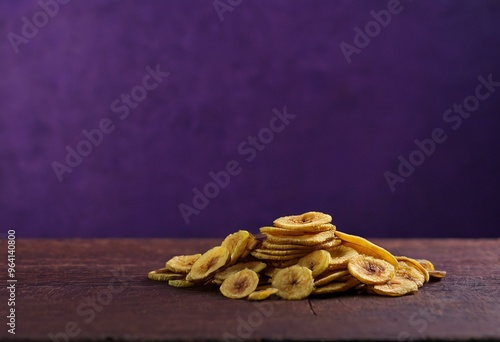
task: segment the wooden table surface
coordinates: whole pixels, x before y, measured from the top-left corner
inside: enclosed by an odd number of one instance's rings
[[[19,239],[16,243],[16,335],[7,332],[8,296],[6,241],[2,241],[2,292],[0,306],[0,314],[3,318],[0,340],[61,341],[90,341],[245,340],[441,340],[500,339],[500,239],[463,240],[459,239],[371,239],[395,254],[432,260],[437,268],[448,271],[447,277],[440,281],[428,283],[414,295],[393,298],[370,295],[340,295],[296,301],[268,300],[257,303],[244,300],[233,300],[223,297],[216,287],[174,288],[163,283],[147,280],[147,271],[164,266],[165,261],[175,255],[203,252],[211,247],[220,244],[220,240],[198,239],[75,239],[67,240]]]

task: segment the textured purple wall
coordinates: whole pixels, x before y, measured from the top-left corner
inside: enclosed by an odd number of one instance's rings
[[[43,0],[45,10],[35,1],[0,1],[0,26],[3,38],[0,47],[0,225],[2,232],[14,226],[21,237],[91,237],[107,236],[148,237],[220,237],[241,228],[255,231],[279,216],[317,210],[331,213],[339,229],[371,237],[500,236],[500,161],[500,2],[496,1],[344,1],[244,1],[235,0],[207,1],[75,1],[60,5],[54,0]],[[210,199],[194,198],[197,190],[209,192]],[[88,156],[67,158],[68,149]],[[218,173],[220,186],[212,182],[211,172]],[[417,166],[402,165],[399,156]],[[425,145],[419,150],[416,138]]]

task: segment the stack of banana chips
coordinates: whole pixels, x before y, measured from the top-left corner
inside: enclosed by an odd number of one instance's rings
[[[415,259],[404,256],[395,256],[385,249],[364,238],[338,231],[332,223],[332,217],[326,213],[312,211],[303,214],[281,217],[273,221],[273,225],[259,228],[264,239],[258,239],[247,230],[240,230],[227,236],[220,244],[201,254],[175,256],[166,262],[165,267],[148,272],[148,278],[152,280],[163,281],[174,287],[186,287],[216,284],[224,296],[235,299],[262,300],[274,295],[289,300],[300,300],[312,295],[321,295],[351,291],[388,296],[400,296],[414,293],[431,279],[441,279],[446,275],[446,271],[438,271],[430,261],[425,259]]]

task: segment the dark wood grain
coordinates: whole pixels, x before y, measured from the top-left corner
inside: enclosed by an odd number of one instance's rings
[[[377,340],[443,340],[500,339],[500,240],[420,239],[372,239],[395,254],[430,259],[438,269],[446,270],[449,274],[442,281],[428,283],[415,295],[395,298],[366,295],[337,295],[298,301],[269,300],[259,303],[227,299],[221,295],[216,287],[178,289],[159,282],[149,281],[146,276],[149,270],[162,267],[165,261],[175,255],[202,252],[220,243],[220,240],[196,239],[175,240],[171,239],[24,240],[17,240],[16,336],[8,334],[6,325],[7,299],[4,291],[0,305],[0,314],[4,319],[0,333],[0,340],[50,341],[50,334],[59,334],[59,341],[65,340],[62,334],[68,326],[73,335],[69,341],[98,341],[121,340],[131,341],[206,340]],[[5,292],[6,257],[0,261],[2,268],[2,286]],[[96,307],[86,303],[97,300]],[[0,246],[6,253],[5,241]]]

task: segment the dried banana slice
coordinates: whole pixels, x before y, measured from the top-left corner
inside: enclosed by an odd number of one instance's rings
[[[353,288],[359,284],[360,284],[359,279],[358,281],[355,277],[351,277],[347,279],[347,280],[339,282],[335,282],[328,284],[324,286],[318,287],[311,293],[314,295],[325,294],[332,293],[343,292]]]
[[[202,254],[195,254],[191,255],[185,255],[175,256],[166,262],[165,267],[173,272],[178,273],[186,274],[190,271],[192,266],[196,260],[198,260],[201,255]]]
[[[424,259],[414,259],[418,262],[428,271],[436,270],[432,262],[428,260]]]
[[[350,276],[349,270],[345,269],[343,270],[336,270],[323,272],[322,274],[315,278],[314,286],[319,287],[319,286],[323,286],[336,280],[338,280],[343,277],[348,275]]]
[[[411,280],[401,277],[396,275],[391,279],[384,284],[374,285],[368,286],[368,291],[379,295],[390,296],[402,296],[408,294],[412,294],[418,291],[417,284]]]
[[[306,267],[312,271],[313,279],[319,275],[324,272],[328,268],[330,260],[330,253],[325,250],[317,250],[303,257],[298,261],[298,265]]]
[[[349,260],[359,255],[359,253],[355,249],[342,245],[340,245],[335,247],[328,250],[331,256],[329,265],[329,269],[346,269],[348,264]]]
[[[258,273],[266,268],[268,266],[264,263],[259,261],[252,261],[248,262],[240,262],[232,266],[231,266],[224,270],[216,272],[214,280],[219,281],[223,281],[229,276],[234,273],[238,272],[244,269],[249,269],[257,273]]]
[[[389,263],[381,259],[379,259],[369,256],[359,255],[349,260],[348,265],[348,269],[350,273],[360,281],[365,284],[383,284],[392,278],[395,274],[395,268]]]
[[[312,250],[327,249],[341,244],[341,240],[336,238],[317,244],[308,246],[295,244],[280,244],[272,243],[266,240],[262,242],[262,248],[276,250]]]
[[[159,269],[153,270],[148,273],[148,279],[158,281],[168,281],[174,279],[179,279],[184,278],[184,274],[175,273],[170,270],[166,268],[161,268]]]
[[[260,243],[250,232],[249,234],[250,236],[248,237],[247,242],[245,249],[241,255],[240,258],[246,258],[249,254],[249,253],[260,245]]]
[[[424,278],[424,282],[428,282],[429,280],[429,274],[427,270],[415,259],[403,256],[396,256],[397,261],[398,259],[398,264],[401,265],[401,262],[404,262],[410,266],[411,266],[416,269],[422,274]]]
[[[426,282],[425,277],[412,263],[408,263],[404,261],[399,261],[399,266],[396,270],[396,276],[397,276],[411,280],[415,282],[419,288],[422,287],[425,282]]]
[[[295,265],[282,269],[277,272],[272,281],[272,287],[278,289],[277,295],[284,299],[293,300],[298,300],[306,298],[314,290],[312,273],[310,269],[299,265]]]
[[[261,248],[257,248],[252,251],[254,252],[261,253],[271,255],[282,256],[293,255],[300,256],[304,256],[308,254],[310,252],[307,250],[278,250]]]
[[[260,232],[263,234],[266,234],[278,236],[300,236],[306,233],[318,233],[323,231],[334,230],[337,228],[333,225],[329,223],[328,224],[324,224],[314,227],[314,231],[309,232],[298,229],[291,229],[283,228],[272,226],[265,226],[260,228]]]
[[[168,281],[168,285],[175,287],[191,287],[197,285],[197,283],[183,279],[177,279],[175,280],[170,280]]]
[[[304,254],[303,253],[299,254],[281,255],[271,255],[266,253],[258,252],[254,250],[250,254],[256,258],[261,260],[265,260],[267,261],[271,260],[278,261],[297,260],[304,256]]]
[[[250,238],[250,233],[245,230],[240,230],[236,232],[231,234],[230,234],[222,241],[221,246],[227,248],[230,254],[229,266],[235,264],[245,251],[248,243],[248,239]]]
[[[186,280],[193,281],[200,281],[205,279],[211,275],[216,271],[225,265],[229,261],[230,255],[229,251],[226,247],[222,246],[216,246],[206,252],[194,263],[186,277]]]
[[[247,299],[250,300],[262,300],[266,299],[272,295],[277,293],[278,291],[278,289],[272,287],[268,287],[268,288],[256,291],[253,292],[249,294]]]
[[[251,293],[255,291],[256,287],[258,286],[259,280],[257,273],[249,269],[245,269],[238,272],[232,274],[227,277],[224,281],[220,287],[221,293],[226,297],[234,299],[238,299],[246,297]]]
[[[336,230],[335,235],[343,241],[342,245],[356,249],[359,253],[375,257],[384,260],[388,262],[394,267],[398,267],[398,261],[390,252],[383,248],[362,237],[341,232],[337,231]]]
[[[312,233],[320,231],[323,229],[322,225],[330,223],[333,218],[329,215],[324,213],[311,211],[312,212],[307,212],[300,215],[296,215],[281,217],[273,221],[274,226],[287,229],[300,231],[304,233]]]
[[[314,234],[306,234],[299,236],[285,236],[283,237],[266,234],[266,241],[276,244],[295,244],[299,245],[310,246],[329,241],[334,239],[336,233],[332,230],[330,230]]]
[[[433,271],[428,271],[430,277],[434,279],[441,279],[445,277],[446,275],[446,271],[432,270]]]

